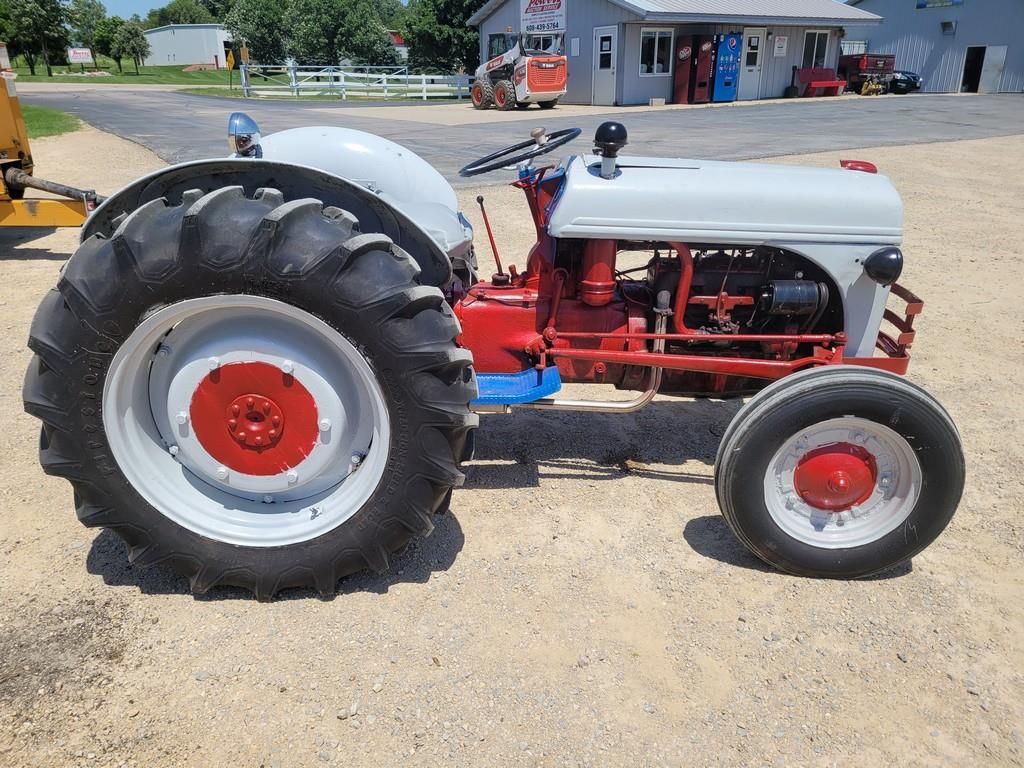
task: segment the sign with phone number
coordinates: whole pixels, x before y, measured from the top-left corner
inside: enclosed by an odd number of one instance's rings
[[[566,27],[566,15],[565,10],[566,0],[520,0],[521,14],[521,25],[519,30],[523,33],[556,32],[564,31]]]

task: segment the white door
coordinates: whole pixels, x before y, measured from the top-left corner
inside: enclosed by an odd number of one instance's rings
[[[593,71],[592,104],[597,105],[613,105],[615,100],[616,47],[617,30],[616,26],[594,27],[593,50]]]
[[[766,35],[766,28],[743,28],[742,56],[740,66],[737,96],[737,100],[748,100],[760,98],[760,84],[766,45],[765,41]]]
[[[988,46],[985,51],[978,89],[978,93],[998,93],[1005,64],[1007,46]]]

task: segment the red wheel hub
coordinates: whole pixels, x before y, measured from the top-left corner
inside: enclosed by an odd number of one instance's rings
[[[842,511],[864,502],[871,496],[876,484],[877,468],[874,457],[861,446],[840,442],[819,447],[805,454],[799,461],[795,469],[793,481],[797,492],[804,501],[816,508],[834,512]]]
[[[236,471],[261,476],[276,475],[302,462],[314,448],[319,433],[317,408],[312,395],[295,377],[268,363],[248,362],[223,365],[203,378],[193,394],[190,409],[190,417],[196,437],[205,450],[218,462]]]

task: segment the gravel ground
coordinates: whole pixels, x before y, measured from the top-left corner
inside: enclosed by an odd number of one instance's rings
[[[430,539],[412,546],[389,575],[350,577],[331,601],[294,591],[267,605],[227,588],[196,599],[172,573],[131,569],[117,537],[78,526],[66,482],[43,476],[36,463],[37,423],[21,412],[20,383],[29,355],[24,345],[32,312],[74,245],[75,232],[0,231],[0,462],[0,766],[325,765],[618,765],[1021,765],[1024,760],[1024,609],[1022,605],[1022,322],[1024,136],[855,152],[892,176],[907,202],[906,283],[927,299],[910,376],[945,402],[963,432],[970,474],[965,499],[949,530],[925,554],[879,578],[849,583],[797,579],[764,568],[734,540],[717,514],[711,480],[715,445],[738,404],[662,398],[636,415],[523,414],[485,417],[468,480]],[[161,162],[135,145],[87,128],[76,134],[33,142],[37,166],[44,175],[109,191]],[[530,236],[525,209],[514,190],[486,188],[506,261],[521,261]],[[835,166],[837,153],[775,160]],[[476,188],[458,192],[474,219]]]

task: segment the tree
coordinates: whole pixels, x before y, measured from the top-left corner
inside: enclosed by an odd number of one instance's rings
[[[96,26],[94,40],[96,51],[115,60],[120,73],[122,70],[122,57],[114,52],[114,41],[119,31],[126,22],[120,16],[113,16],[102,19]]]
[[[283,18],[287,36],[287,52],[302,64],[321,65],[334,65],[345,57],[361,64],[384,65],[397,63],[397,54],[384,25],[372,0],[290,0]]]
[[[331,65],[338,63],[338,53],[337,40],[341,18],[344,12],[342,0],[289,0],[284,13],[284,26],[287,31],[287,53],[304,65]]]
[[[390,66],[398,64],[398,54],[387,30],[371,0],[347,0],[345,13],[338,41],[338,59],[350,59],[356,63],[374,66]]]
[[[236,41],[245,40],[250,50],[251,57],[256,61],[262,63],[279,63],[285,58],[284,13],[281,0],[236,0],[225,18],[225,25]]]
[[[68,9],[68,18],[78,42],[84,46],[89,48],[93,58],[94,64],[98,67],[96,55],[96,31],[98,26],[106,17],[106,9],[100,0],[72,0]]]
[[[35,74],[36,57],[41,56],[47,71],[47,75],[52,77],[52,69],[50,65],[50,51],[62,51],[67,44],[66,13],[60,0],[10,0],[8,8],[9,16],[9,34],[17,52],[24,55],[29,66],[31,74]]]
[[[207,8],[198,0],[172,0],[166,6],[150,10],[143,26],[148,29],[171,24],[184,24],[213,23],[217,21]]]
[[[113,43],[113,53],[117,56],[130,58],[134,61],[136,75],[139,73],[139,64],[151,51],[151,47],[144,33],[142,26],[133,20],[124,24],[117,33]]]
[[[375,0],[375,4],[379,17],[387,29],[392,30],[402,30],[408,7],[399,0]]]
[[[479,64],[479,36],[477,30],[466,26],[466,20],[484,4],[484,0],[419,0],[411,4],[405,21],[404,36],[409,47],[411,66],[421,70],[439,70],[443,72],[452,72],[462,69],[471,73]]]

